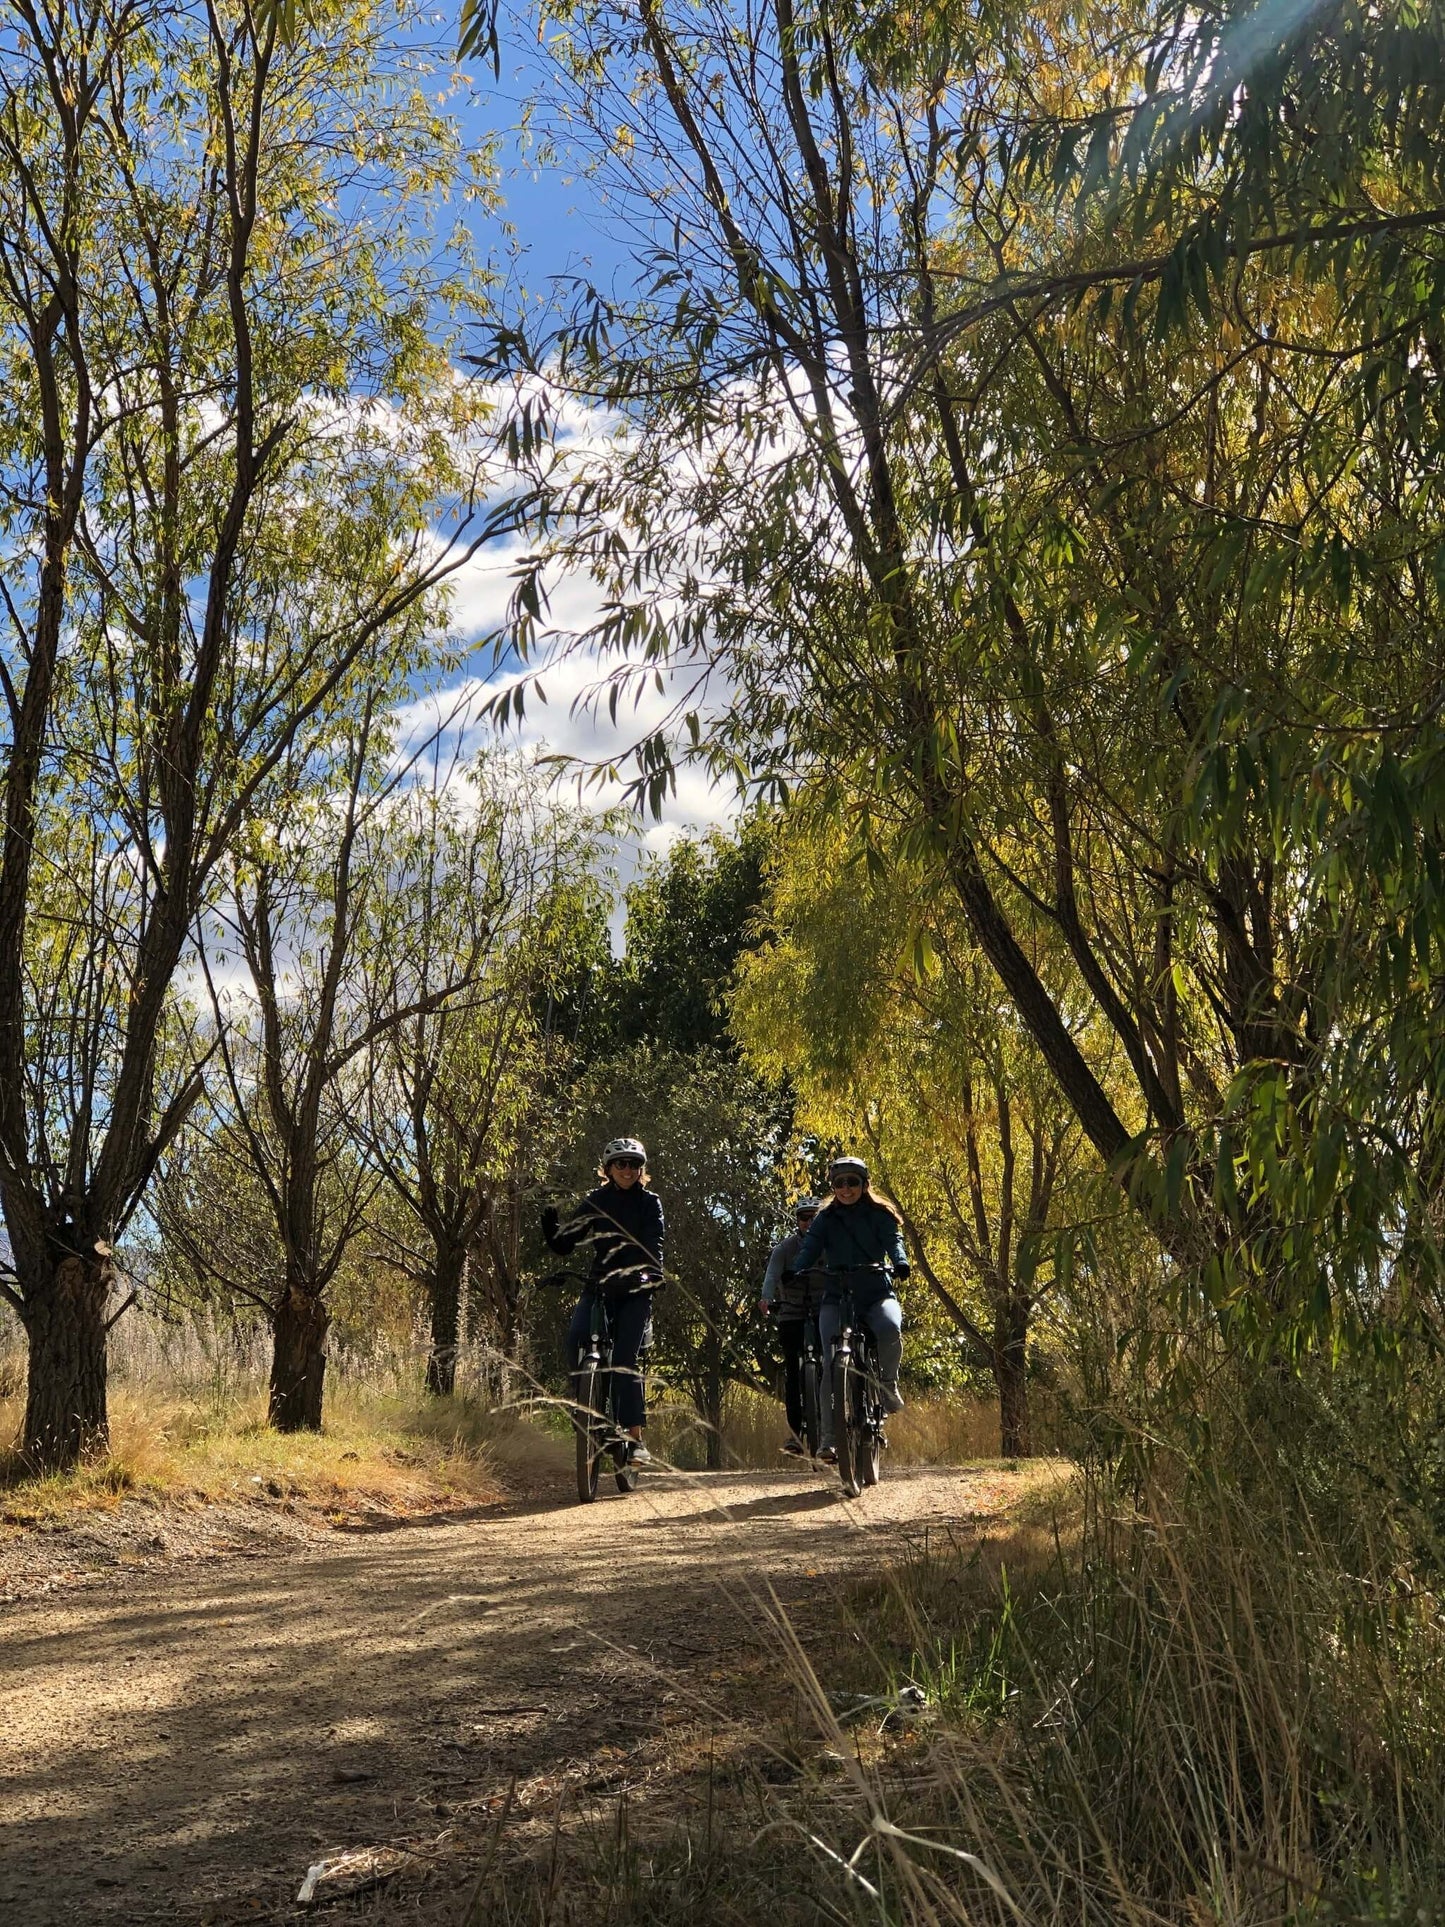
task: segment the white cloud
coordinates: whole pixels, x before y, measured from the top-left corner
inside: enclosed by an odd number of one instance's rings
[[[459,639],[478,643],[500,632],[506,625],[520,565],[531,552],[528,544],[511,536],[480,549],[455,569],[448,579],[451,624]],[[549,584],[545,634],[582,632],[591,626],[603,612],[601,594],[584,570],[557,577]]]
[[[555,779],[562,785],[581,785],[582,797],[602,809],[622,803],[635,742],[663,725],[678,696],[677,678],[664,673],[661,691],[650,676],[630,681],[619,700],[614,721],[602,690],[606,670],[595,655],[576,650],[539,671],[522,671],[491,677],[473,672],[415,700],[398,711],[399,750],[406,755],[439,732],[448,757],[466,761],[490,744],[565,759]],[[683,825],[705,826],[734,820],[738,802],[731,788],[714,786],[703,769],[684,766],[677,770],[676,795],[668,798],[660,824],[639,822],[638,841],[650,845],[670,839]],[[501,729],[483,712],[498,695],[525,680],[524,714]],[[616,780],[600,776],[610,764],[618,767]]]
[[[399,754],[408,757],[435,736],[443,761],[460,773],[488,745],[520,751],[524,756],[559,758],[553,777],[559,791],[598,811],[623,807],[633,745],[664,724],[681,691],[678,678],[664,671],[661,691],[650,675],[632,677],[618,701],[615,720],[610,716],[604,686],[608,668],[595,653],[579,648],[560,654],[548,667],[495,674],[473,671],[409,703],[398,712]],[[658,819],[631,809],[617,852],[617,870],[624,885],[648,857],[661,854],[683,833],[734,822],[740,803],[733,786],[716,786],[701,767],[681,766]],[[463,638],[478,640],[496,632],[505,613],[520,545],[475,557],[459,575],[453,609],[454,627]],[[554,582],[538,661],[547,662],[546,645],[552,634],[575,636],[586,631],[601,613],[600,593],[591,579],[581,573]],[[526,680],[523,715],[501,728],[485,712],[496,696]],[[620,911],[613,928],[614,942],[620,935]],[[616,778],[600,774],[616,765]]]
[[[606,678],[622,667],[615,657],[605,661],[584,643],[604,614],[604,593],[585,566],[557,564],[548,574],[544,612],[533,660],[543,668],[496,670],[483,659],[487,641],[505,633],[520,569],[532,551],[528,543],[514,536],[487,545],[449,576],[450,624],[458,640],[474,645],[473,665],[452,683],[405,706],[399,717],[402,754],[409,754],[439,731],[444,761],[461,768],[489,744],[560,759],[554,779],[563,794],[571,790],[588,806],[606,810],[624,804],[627,778],[636,772],[631,752],[638,741],[663,726],[690,682],[664,671],[660,691],[650,674],[629,675],[612,719],[606,697]],[[662,853],[685,831],[727,824],[737,817],[739,802],[733,786],[716,786],[700,767],[681,767],[658,820],[635,812],[618,857],[624,881],[648,855]],[[551,416],[551,449],[560,470],[576,473],[594,461],[608,462],[620,445],[619,417],[588,408],[536,379],[491,391],[498,416],[524,398]],[[526,681],[524,713],[501,730],[483,712],[499,693]],[[691,477],[691,463],[678,452],[679,490]],[[614,765],[618,778],[599,776]],[[438,554],[447,538],[437,530]]]

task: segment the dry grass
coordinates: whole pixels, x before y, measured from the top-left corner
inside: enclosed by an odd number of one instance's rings
[[[888,1463],[899,1466],[960,1465],[998,1456],[997,1410],[988,1402],[951,1395],[937,1395],[913,1401],[888,1424]],[[733,1386],[727,1394],[722,1425],[723,1463],[728,1466],[755,1469],[777,1468],[788,1429],[782,1402],[750,1388]],[[683,1469],[698,1469],[706,1463],[707,1432],[688,1401],[678,1394],[662,1394],[651,1398],[649,1445],[657,1455]]]
[[[1364,1530],[1345,1557],[1302,1492],[1248,1490],[1181,1477],[1176,1466],[1123,1491],[1100,1479],[1056,1488],[1057,1518],[1039,1492],[1001,1532],[931,1543],[854,1596],[851,1623],[830,1668],[883,1701],[906,1680],[924,1689],[930,1714],[919,1724],[849,1745],[829,1699],[813,1694],[818,1725],[852,1756],[855,1813],[819,1836],[845,1860],[857,1850],[875,1893],[840,1875],[836,1903],[857,1918],[902,1927],[1026,1921],[1048,1927],[1107,1921],[1137,1927],[1306,1927],[1306,1923],[1440,1922],[1445,1879],[1445,1632],[1434,1596],[1402,1559],[1403,1543],[1382,1523],[1378,1494],[1357,1493]]]
[[[492,1410],[474,1400],[430,1400],[420,1390],[418,1372],[379,1372],[380,1384],[342,1370],[329,1375],[323,1431],[283,1435],[267,1427],[264,1384],[253,1359],[243,1356],[218,1375],[211,1360],[192,1352],[167,1367],[151,1348],[137,1348],[123,1363],[110,1397],[110,1437],[108,1453],[67,1473],[33,1477],[10,1450],[0,1447],[3,1517],[21,1523],[114,1502],[132,1491],[204,1502],[259,1496],[284,1497],[328,1515],[362,1508],[399,1514],[497,1499],[505,1472],[525,1465],[557,1472],[570,1462],[568,1448],[517,1412]],[[0,1401],[0,1441],[14,1441],[23,1415],[23,1391],[10,1376]]]
[[[888,1421],[888,1463],[901,1466],[956,1465],[999,1457],[999,1422],[995,1403],[963,1395],[936,1395],[909,1401],[904,1410]]]
[[[598,1818],[590,1853],[575,1839],[479,1883],[472,1920],[637,1927],[829,1920],[886,1927],[1441,1927],[1445,1874],[1445,1621],[1367,1492],[1353,1494],[1349,1555],[1300,1490],[1241,1490],[1169,1469],[1129,1485],[1060,1477],[1046,1462],[1021,1505],[978,1531],[931,1541],[841,1602],[837,1626],[771,1627],[774,1649],[792,1652],[793,1691],[775,1693],[775,1735],[766,1749],[719,1734],[716,1758],[730,1763],[671,1820],[618,1805]],[[891,1713],[904,1681],[927,1695],[921,1715]]]
[[[24,1360],[20,1351],[0,1353],[0,1475],[8,1494],[4,1510],[13,1520],[110,1503],[129,1491],[174,1492],[209,1501],[251,1494],[259,1487],[325,1510],[358,1504],[407,1510],[431,1503],[457,1504],[497,1494],[499,1480],[512,1471],[565,1476],[573,1449],[563,1406],[539,1401],[531,1411],[525,1385],[518,1403],[499,1406],[495,1394],[436,1401],[421,1393],[422,1354],[414,1348],[379,1352],[364,1360],[336,1359],[328,1370],[324,1430],[319,1434],[275,1434],[265,1423],[266,1348],[262,1337],[202,1323],[172,1328],[135,1316],[122,1324],[111,1353],[110,1448],[106,1456],[64,1475],[30,1478],[6,1448],[18,1435],[23,1410]],[[916,1401],[889,1424],[890,1462],[902,1466],[968,1463],[997,1453],[997,1422],[991,1406],[981,1401],[940,1396]],[[776,1469],[787,1427],[781,1402],[746,1387],[728,1392],[722,1429],[723,1464],[734,1467]],[[693,1471],[707,1465],[708,1435],[686,1397],[654,1385],[648,1443],[662,1461]]]

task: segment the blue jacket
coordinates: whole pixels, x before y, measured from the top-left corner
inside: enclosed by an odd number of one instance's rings
[[[900,1226],[893,1212],[875,1200],[864,1198],[855,1203],[843,1204],[834,1199],[818,1212],[793,1262],[800,1272],[819,1265],[825,1272],[824,1303],[836,1303],[847,1289],[860,1304],[866,1305],[893,1293],[892,1281],[878,1266],[888,1266],[896,1275],[907,1275],[909,1265]]]
[[[549,1235],[543,1232],[552,1250],[565,1257],[581,1244],[590,1252],[589,1287],[611,1298],[654,1288],[662,1282],[664,1214],[656,1193],[639,1183],[625,1191],[609,1180],[585,1196],[570,1218]]]

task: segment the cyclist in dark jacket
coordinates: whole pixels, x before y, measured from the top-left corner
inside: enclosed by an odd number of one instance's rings
[[[611,1140],[603,1152],[600,1174],[605,1182],[584,1197],[565,1223],[550,1205],[542,1213],[542,1232],[551,1250],[565,1257],[582,1245],[590,1254],[589,1278],[573,1314],[567,1337],[568,1357],[574,1361],[589,1336],[594,1298],[602,1297],[613,1339],[614,1407],[617,1421],[636,1442],[631,1455],[634,1464],[649,1464],[651,1457],[641,1439],[646,1422],[645,1399],[637,1360],[650,1320],[654,1292],[663,1280],[664,1213],[659,1199],[647,1184],[645,1147],[634,1137]]]
[[[897,1213],[869,1190],[867,1165],[860,1158],[835,1159],[828,1172],[834,1197],[817,1215],[797,1255],[800,1269],[820,1264],[825,1274],[823,1303],[819,1316],[820,1344],[825,1365],[820,1406],[820,1458],[836,1460],[830,1360],[841,1323],[839,1305],[845,1293],[852,1298],[856,1314],[871,1330],[877,1342],[883,1407],[889,1413],[903,1409],[897,1381],[902,1352],[902,1313],[893,1282],[907,1276],[910,1268]]]
[[[821,1305],[824,1281],[821,1269],[799,1271],[797,1260],[804,1238],[819,1209],[822,1200],[804,1196],[794,1206],[796,1229],[774,1245],[767,1264],[761,1296],[762,1310],[772,1316],[784,1356],[786,1413],[791,1433],[781,1449],[791,1455],[804,1455],[802,1364],[806,1321],[809,1316],[817,1317]]]

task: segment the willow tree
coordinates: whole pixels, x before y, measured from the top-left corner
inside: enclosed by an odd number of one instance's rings
[[[658,802],[681,756],[782,794],[809,783],[880,862],[899,849],[951,897],[1087,1141],[1174,1260],[1174,1277],[1204,1288],[1236,1336],[1292,1348],[1371,1314],[1394,1225],[1429,1178],[1425,1114],[1439,1115],[1440,820],[1438,382],[1445,273],[1439,123],[1445,65],[1439,12],[1118,7],[1104,17],[1038,5],[932,11],[773,0],[761,6],[579,3],[553,10],[578,138],[653,228],[649,273],[632,300],[594,301],[548,348],[572,387],[627,412],[629,439],[582,468],[535,569],[582,556],[606,585],[606,615],[588,638],[620,656],[609,684],[668,668],[694,693],[636,752],[637,795]],[[1106,1084],[1079,1039],[1078,1009],[1126,1069]],[[1035,958],[1061,946],[1069,968],[1050,981]],[[532,592],[518,602],[519,640],[533,646]]]
[[[384,685],[369,693],[358,716],[337,731],[327,753],[306,760],[293,787],[280,787],[265,820],[248,823],[225,862],[225,895],[214,916],[221,936],[202,935],[201,957],[214,1020],[214,1056],[224,1079],[223,1095],[211,1106],[214,1127],[247,1157],[269,1205],[279,1264],[273,1291],[248,1288],[272,1325],[269,1419],[281,1431],[321,1428],[330,1290],[380,1183],[361,1163],[354,1120],[364,1105],[370,1054],[389,1028],[436,1010],[465,989],[479,965],[479,943],[458,950],[443,981],[430,981],[420,963],[429,943],[427,901],[407,888],[414,841],[400,789],[409,765],[398,755],[386,698],[399,692]],[[415,641],[404,631],[396,640],[395,672],[415,657]],[[240,989],[222,972],[240,962]]]
[[[732,1022],[750,1062],[771,1077],[787,1076],[796,1095],[798,1129],[861,1149],[903,1217],[915,1273],[904,1294],[911,1324],[931,1297],[953,1329],[971,1367],[990,1375],[997,1390],[1002,1451],[1020,1457],[1033,1450],[1029,1398],[1030,1347],[1053,1340],[1050,1315],[1072,1272],[1078,1228],[1100,1210],[1101,1170],[1043,1065],[992,980],[955,902],[923,891],[918,867],[900,861],[871,872],[831,825],[798,811],[777,844],[761,926],[768,939],[744,955],[731,1005]],[[1066,974],[1059,955],[1038,959],[1042,975],[1056,982]],[[1080,1037],[1081,1046],[1094,1057],[1100,1040]]]
[[[199,1077],[162,1044],[171,985],[222,858],[280,765],[353,698],[377,642],[484,537],[468,435],[475,405],[450,382],[430,327],[466,289],[396,217],[443,192],[460,174],[453,132],[412,86],[403,54],[411,16],[366,1],[313,8],[291,45],[243,6],[37,6],[18,0],[0,15],[0,445],[7,566],[0,676],[10,724],[0,767],[0,1197],[15,1263],[5,1291],[25,1327],[31,1356],[23,1448],[33,1461],[67,1463],[106,1436],[106,1332],[115,1240],[200,1091]],[[428,524],[437,499],[458,511],[440,545]]]
[[[523,1191],[535,1178],[555,1134],[560,1088],[575,1058],[570,1041],[553,1021],[557,991],[565,984],[580,937],[589,937],[599,919],[598,865],[603,825],[547,801],[535,772],[503,758],[482,760],[453,785],[415,785],[407,797],[384,901],[375,905],[368,945],[366,1008],[375,1027],[363,1105],[353,1127],[371,1169],[380,1174],[398,1204],[403,1231],[385,1241],[389,1254],[424,1291],[429,1315],[427,1390],[441,1397],[454,1392],[469,1267],[480,1256],[502,1319],[502,1351],[510,1362],[516,1347],[522,1283],[516,1221]],[[411,956],[405,972],[389,967],[399,950]]]

